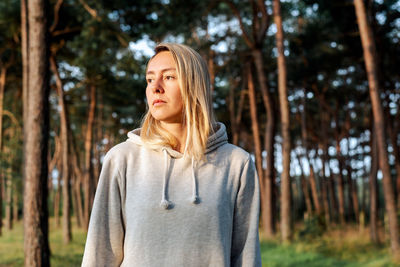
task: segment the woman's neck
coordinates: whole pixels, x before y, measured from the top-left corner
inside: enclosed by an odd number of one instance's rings
[[[186,126],[181,123],[171,123],[161,122],[161,126],[176,138],[177,142],[178,142],[176,147],[174,147],[174,149],[182,153],[184,152],[185,145],[186,141],[186,135],[187,131]]]

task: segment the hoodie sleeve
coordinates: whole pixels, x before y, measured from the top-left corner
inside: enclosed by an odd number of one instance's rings
[[[238,192],[235,205],[232,237],[231,260],[231,266],[236,267],[261,267],[261,261],[258,229],[259,223],[259,216],[260,198],[258,178],[254,163],[249,157],[243,168],[240,179]]]
[[[104,160],[97,188],[90,220],[84,254],[82,263],[82,267],[114,266],[119,266],[123,260],[124,226],[124,217],[123,206],[124,192],[121,177],[115,161],[110,154],[107,154]]]

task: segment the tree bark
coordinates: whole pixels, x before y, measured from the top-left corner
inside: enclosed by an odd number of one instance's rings
[[[376,64],[376,50],[372,34],[372,32],[367,20],[366,12],[363,0],[354,0],[356,15],[359,28],[362,45],[363,47],[364,57],[369,85],[369,89],[373,112],[374,126],[376,131],[379,160],[379,166],[383,175],[383,184],[385,204],[387,214],[389,221],[389,229],[392,255],[396,258],[400,258],[400,248],[399,231],[395,200],[391,178],[389,162],[386,141],[384,116],[381,102],[379,94],[379,88]]]
[[[12,173],[11,166],[9,166],[6,171],[6,213],[5,215],[6,227],[9,231],[10,230],[13,228],[12,219],[12,196],[13,192],[12,187]]]
[[[267,112],[267,118],[265,131],[264,146],[266,153],[266,168],[264,174],[265,183],[263,188],[260,189],[264,192],[264,209],[262,209],[263,216],[262,218],[265,236],[267,238],[272,238],[275,234],[275,195],[274,197],[275,187],[274,162],[274,141],[275,123],[273,102],[268,89],[266,76],[263,67],[264,66],[262,53],[261,49],[255,49],[251,52],[253,56],[261,91],[262,92],[263,102]]]
[[[2,131],[3,105],[4,92],[6,80],[6,76],[7,68],[3,67],[2,66],[0,73],[0,160],[2,160],[2,141],[3,135]],[[0,168],[0,237],[2,234],[2,214],[3,214],[2,210],[3,204],[2,205],[3,193],[2,195],[3,187],[3,170],[4,169]]]
[[[325,175],[323,172],[324,168],[322,171],[321,169],[321,180],[320,178],[321,184],[321,195],[322,199],[323,209],[325,220],[326,225],[329,226],[331,222],[331,220],[329,210],[329,202],[328,195],[327,182],[325,176]]]
[[[320,202],[318,192],[316,179],[313,166],[311,163],[310,158],[308,154],[308,136],[307,132],[306,113],[306,90],[304,87],[303,93],[303,97],[302,101],[303,109],[301,116],[301,125],[302,143],[305,150],[305,156],[308,162],[310,170],[310,178],[309,176],[312,196],[313,201],[315,208],[317,214],[320,215],[322,211],[321,210]]]
[[[13,189],[14,192],[13,197],[13,222],[16,223],[17,223],[19,219],[18,214],[18,193],[17,186],[14,182]]]
[[[290,132],[290,122],[289,105],[287,96],[286,71],[286,67],[284,51],[284,45],[283,43],[284,37],[280,7],[280,0],[274,0],[273,8],[274,12],[274,19],[277,29],[276,38],[276,42],[278,53],[278,80],[279,96],[281,119],[281,129],[283,141],[282,142],[282,150],[283,170],[281,176],[281,224],[282,240],[285,242],[290,240],[292,236],[291,207],[291,191],[290,168],[290,153],[291,149]]]
[[[395,130],[393,125],[392,124],[391,120],[393,120],[389,110],[386,111],[386,116],[388,123],[387,122],[388,127],[387,127],[389,135],[393,149],[393,154],[395,158],[396,179],[396,183],[397,201],[397,209],[400,209],[400,150],[397,144],[398,140],[397,135],[398,131]]]
[[[304,171],[302,165],[300,157],[296,152],[297,159],[300,167],[301,174],[300,177],[301,186],[306,204],[308,218],[309,217],[312,215],[312,203],[309,191],[307,179],[305,179]]]
[[[380,243],[379,239],[378,228],[378,185],[377,181],[378,161],[378,153],[376,136],[376,132],[373,126],[371,132],[371,161],[371,167],[369,179],[370,199],[370,233],[371,241],[376,244]]]
[[[345,216],[345,206],[344,191],[343,172],[342,174],[343,168],[343,162],[340,144],[339,135],[337,132],[336,137],[336,151],[339,168],[339,173],[337,177],[337,189],[338,193],[339,211],[339,220],[340,224],[344,225],[346,223]]]
[[[81,187],[83,183],[83,174],[81,171],[79,164],[79,156],[77,151],[76,150],[74,135],[70,132],[71,147],[72,157],[72,163],[74,176],[73,189],[73,194],[76,199],[76,209],[74,209],[74,210],[76,214],[77,223],[78,227],[83,227],[84,225],[84,215],[82,197],[82,191]]]
[[[252,126],[252,131],[254,143],[254,147],[256,162],[256,166],[258,174],[261,189],[264,188],[264,182],[262,178],[263,177],[262,156],[261,145],[259,133],[259,126],[257,116],[257,106],[253,78],[250,65],[248,65],[247,70],[248,93],[249,98],[250,110]],[[264,195],[261,195],[261,204],[262,206],[266,204],[264,199]],[[266,214],[261,215],[265,216]]]
[[[91,160],[92,158],[92,150],[93,128],[95,115],[96,103],[96,89],[95,85],[91,84],[89,88],[90,101],[88,113],[88,118],[86,134],[85,141],[85,171],[84,188],[85,192],[84,193],[85,197],[84,214],[85,229],[87,229],[89,224],[91,204],[90,202],[92,191],[93,190],[91,187],[93,176],[93,168]]]
[[[24,174],[25,181],[24,188],[24,240],[25,266],[50,266],[49,258],[50,254],[48,239],[48,215],[47,200],[48,190],[47,183],[48,171],[47,156],[48,140],[49,118],[48,100],[49,92],[48,50],[47,27],[47,1],[43,0],[29,0],[27,10],[29,10],[28,18],[29,44],[28,49],[29,53],[28,58],[29,63],[28,84],[29,95],[28,102],[24,102],[24,107],[27,108],[27,120],[25,121],[24,134],[25,169]],[[29,130],[29,134],[25,133]]]
[[[59,97],[60,113],[60,136],[62,156],[62,176],[63,184],[62,188],[63,204],[63,218],[62,216],[63,240],[64,244],[68,244],[72,239],[71,222],[70,205],[71,201],[70,197],[71,193],[70,186],[70,180],[71,172],[70,174],[69,145],[69,129],[68,110],[64,94],[63,85],[58,69],[55,57],[54,55],[50,55],[50,63],[51,69],[55,77],[56,83],[57,92]]]
[[[1,68],[0,73],[0,162],[2,159],[2,152],[3,146],[2,142],[3,136],[2,126],[3,122],[3,111],[4,95],[6,80],[7,74],[7,70],[9,66],[1,64],[1,61],[0,64]],[[7,180],[5,178],[4,180],[2,169],[1,167],[0,172],[0,237],[2,233],[2,207],[3,207],[2,203],[3,195],[2,193],[5,185],[3,185],[3,181]]]

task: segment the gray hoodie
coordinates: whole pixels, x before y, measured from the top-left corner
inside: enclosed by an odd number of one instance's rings
[[[240,148],[228,143],[225,126],[218,122],[214,134],[209,137],[206,152],[206,161],[197,162],[170,148],[166,147],[151,149],[144,145],[139,135],[140,128],[128,133],[128,140],[112,148],[105,156],[91,216],[82,266],[138,266],[142,267],[183,266],[261,266],[261,262],[258,231],[259,213],[259,186],[254,164],[249,154]]]

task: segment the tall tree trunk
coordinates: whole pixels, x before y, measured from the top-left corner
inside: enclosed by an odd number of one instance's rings
[[[6,227],[9,231],[10,230],[13,228],[12,219],[12,196],[13,192],[12,187],[13,186],[12,181],[12,175],[11,166],[9,166],[6,171],[6,213],[5,215]]]
[[[323,208],[325,219],[327,226],[329,226],[331,222],[331,219],[329,211],[329,205],[328,192],[327,181],[324,173],[323,172],[324,168],[322,171],[321,169],[321,180],[320,178],[321,184],[321,194],[323,206]]]
[[[1,68],[0,77],[0,161],[2,161],[2,140],[3,136],[2,129],[3,107],[3,102],[5,85],[6,81],[6,73],[7,69],[3,67]],[[0,237],[2,234],[2,214],[3,214],[2,210],[3,204],[2,205],[3,193],[2,195],[3,187],[3,183],[4,179],[3,178],[3,168],[0,168]]]
[[[252,131],[254,143],[254,147],[256,162],[256,166],[259,178],[260,186],[262,188],[264,188],[264,182],[262,178],[263,177],[262,156],[262,148],[260,140],[259,131],[259,126],[257,116],[257,106],[253,78],[250,65],[248,65],[247,70],[248,93],[249,97],[250,110],[252,126]],[[264,199],[264,195],[261,195],[261,206],[265,205],[266,203]],[[262,214],[262,216],[266,216],[266,214]]]
[[[292,238],[291,207],[291,191],[290,168],[290,154],[291,150],[290,131],[290,122],[289,105],[287,96],[286,73],[286,67],[283,42],[284,38],[280,6],[280,0],[274,0],[273,8],[274,12],[274,20],[277,27],[276,42],[278,53],[278,76],[279,98],[281,114],[281,129],[283,141],[282,142],[282,150],[283,170],[281,176],[281,228],[283,241],[288,241]]]
[[[339,135],[340,134],[336,133],[336,152],[338,160],[339,173],[337,177],[337,189],[338,193],[339,211],[339,220],[340,224],[344,225],[346,223],[345,216],[345,204],[344,191],[343,170],[343,161],[340,144]]]
[[[13,196],[13,222],[16,223],[17,223],[19,219],[18,214],[18,192],[16,183],[14,183],[13,188],[14,193]]]
[[[48,171],[47,157],[48,141],[49,117],[48,98],[49,94],[48,65],[47,12],[47,1],[43,0],[28,0],[28,5],[27,10],[29,10],[28,18],[29,44],[29,64],[28,85],[29,95],[28,102],[24,102],[24,107],[28,109],[28,114],[24,129],[29,130],[29,134],[24,135],[25,168],[24,173],[25,182],[24,193],[24,242],[25,266],[50,266],[49,258],[50,254],[48,239],[48,214],[47,201],[48,189],[47,185]],[[28,132],[24,130],[24,134]]]
[[[88,113],[88,119],[86,132],[85,143],[85,177],[84,181],[85,199],[84,211],[85,221],[85,229],[87,229],[89,222],[91,205],[90,201],[93,188],[92,190],[91,186],[93,177],[93,168],[91,160],[92,158],[92,150],[93,128],[95,115],[96,103],[96,86],[92,83],[89,88],[90,101]]]
[[[399,231],[395,199],[392,185],[389,162],[387,150],[385,131],[385,125],[383,111],[379,93],[379,88],[376,64],[376,50],[372,34],[372,32],[367,20],[366,12],[363,0],[354,0],[355,9],[363,48],[364,56],[368,79],[374,120],[374,126],[376,131],[379,160],[379,166],[382,171],[383,177],[383,185],[386,211],[389,221],[389,230],[392,254],[396,258],[400,258],[400,248]]]
[[[63,232],[63,240],[64,244],[68,244],[72,238],[71,224],[70,205],[71,202],[70,197],[70,180],[71,172],[70,174],[69,145],[69,125],[67,104],[66,103],[64,94],[63,85],[58,69],[55,57],[54,55],[50,55],[50,63],[51,69],[55,77],[56,83],[57,92],[59,97],[60,113],[60,136],[62,156],[62,176],[63,184],[62,188],[63,204],[63,218],[62,222]]]
[[[372,160],[371,163],[371,167],[369,179],[370,199],[370,233],[371,241],[376,244],[380,243],[379,242],[378,227],[378,187],[377,179],[378,163],[378,153],[376,136],[376,132],[373,126],[371,130],[372,132],[371,139],[371,156]]]
[[[2,125],[3,119],[3,112],[4,94],[6,81],[7,73],[8,66],[7,66],[0,64],[1,68],[0,73],[0,163],[3,159],[2,158],[2,152],[3,146],[2,141],[3,137],[3,133],[2,129],[3,129]],[[5,185],[3,185],[3,181],[7,180],[5,179],[4,179],[3,175],[2,168],[0,168],[0,237],[2,233],[2,207],[3,207],[2,203],[3,195],[2,193]]]
[[[57,180],[57,187],[56,191],[54,195],[54,219],[57,227],[61,226],[60,225],[60,206],[61,190],[62,186],[61,185],[61,178],[62,178],[61,174],[59,174]]]
[[[320,215],[322,211],[321,210],[320,202],[318,192],[316,179],[313,166],[311,163],[308,153],[308,137],[307,133],[306,114],[306,90],[304,87],[303,92],[303,98],[302,100],[303,110],[301,114],[301,123],[302,143],[305,150],[305,156],[309,164],[310,172],[310,178],[309,176],[312,196],[315,208],[318,215]]]
[[[29,79],[29,41],[28,12],[28,7],[27,0],[21,0],[21,8],[20,12],[21,18],[21,44],[22,66],[22,88],[23,108],[22,106],[23,112],[23,136],[27,136],[29,130],[27,126],[28,118],[29,110],[28,112],[29,91],[29,87],[28,83]],[[23,163],[21,167],[23,175],[25,172],[25,163],[26,159],[25,142],[24,140],[23,151]]]
[[[301,186],[303,193],[306,205],[308,218],[309,217],[312,215],[312,204],[310,194],[309,192],[307,179],[305,179],[304,171],[302,165],[300,157],[296,152],[297,159],[300,167],[301,174],[300,177]]]
[[[334,190],[334,178],[331,172],[329,171],[329,176],[327,176],[327,169],[330,170],[329,163],[328,145],[328,141],[329,137],[328,136],[327,129],[329,129],[329,125],[330,119],[328,111],[323,109],[327,104],[325,99],[324,94],[319,95],[321,103],[320,115],[322,119],[321,120],[321,125],[322,147],[322,158],[321,156],[322,161],[323,173],[322,178],[325,182],[327,190],[328,198],[330,206],[329,210],[326,211],[329,215],[331,221],[337,221],[337,211],[338,207]]]
[[[74,172],[73,193],[75,199],[76,197],[76,206],[74,210],[76,214],[77,223],[78,227],[83,227],[84,225],[84,214],[83,210],[82,193],[81,187],[83,183],[83,175],[80,168],[79,163],[79,156],[77,151],[76,148],[74,136],[71,131],[70,133],[71,147],[72,158],[73,174]]]
[[[242,113],[244,102],[246,92],[243,88],[240,92],[240,96],[237,111],[235,111],[235,87],[233,81],[230,85],[230,87],[228,99],[228,107],[230,115],[231,128],[232,136],[232,142],[234,145],[238,145],[239,141],[240,127],[239,127],[241,120]]]
[[[210,46],[208,57],[208,62],[207,62],[210,75],[211,94],[213,94],[215,86],[215,67],[214,60],[215,56],[215,52]]]
[[[354,208],[356,223],[359,224],[360,222],[360,210],[358,196],[358,189],[356,177],[355,179],[351,179],[352,186],[351,195]]]
[[[396,177],[396,181],[397,201],[397,208],[400,209],[400,149],[398,145],[397,144],[398,140],[397,136],[398,131],[395,130],[393,125],[392,124],[391,119],[392,121],[392,117],[389,110],[386,111],[386,116],[388,123],[387,122],[388,127],[387,127],[389,135],[393,149],[393,154],[395,158]]]
[[[267,81],[263,66],[264,66],[262,53],[261,49],[254,49],[252,53],[263,98],[263,102],[267,112],[267,118],[265,132],[264,146],[267,153],[266,160],[266,167],[264,175],[264,179],[265,181],[263,191],[265,196],[264,199],[264,208],[262,211],[263,215],[262,219],[266,238],[272,238],[275,233],[275,198],[274,194],[275,190],[274,158],[274,141],[275,123],[273,102],[267,86]]]

